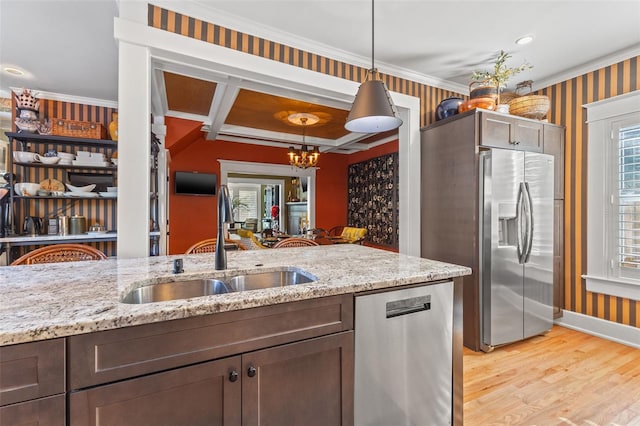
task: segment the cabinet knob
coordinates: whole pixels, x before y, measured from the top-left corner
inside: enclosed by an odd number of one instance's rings
[[[255,367],[251,366],[250,366],[247,371],[248,376],[250,377],[254,377],[256,375],[257,371]]]
[[[231,382],[235,382],[237,381],[239,376],[237,372],[237,371],[234,370],[229,373],[229,381]]]

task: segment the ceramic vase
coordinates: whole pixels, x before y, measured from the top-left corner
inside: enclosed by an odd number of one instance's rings
[[[118,113],[113,111],[112,116],[112,120],[109,124],[108,126],[109,134],[111,138],[114,142],[118,140]]]

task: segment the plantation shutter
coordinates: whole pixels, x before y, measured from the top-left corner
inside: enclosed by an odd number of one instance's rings
[[[618,132],[618,195],[617,199],[618,233],[618,264],[620,268],[627,268],[640,269],[640,124],[622,128]]]

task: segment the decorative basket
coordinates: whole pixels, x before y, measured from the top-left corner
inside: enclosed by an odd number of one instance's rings
[[[94,122],[77,121],[54,118],[52,121],[52,133],[53,135],[74,137],[96,139],[106,139],[106,130],[102,124]]]
[[[511,114],[527,118],[531,118],[541,120],[547,115],[550,107],[550,101],[548,97],[544,95],[526,95],[515,98],[508,102],[510,115]]]
[[[512,100],[521,96],[521,95],[515,92],[510,91],[507,91],[500,93],[500,103],[503,104],[507,104]]]

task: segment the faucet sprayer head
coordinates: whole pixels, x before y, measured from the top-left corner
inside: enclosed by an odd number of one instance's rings
[[[228,188],[227,185],[220,185],[218,196],[218,219],[219,223],[229,223],[233,222],[233,215]]]

